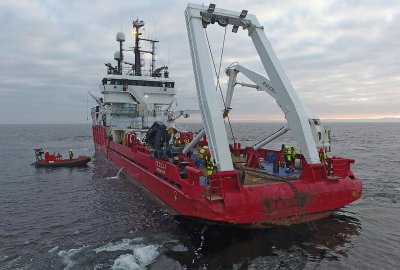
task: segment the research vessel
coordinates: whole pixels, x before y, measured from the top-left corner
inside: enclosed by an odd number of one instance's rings
[[[330,151],[330,129],[322,125],[321,121],[306,110],[292,86],[256,17],[245,10],[240,12],[218,9],[212,3],[208,6],[188,4],[185,14],[196,88],[203,128],[195,132],[181,130],[175,122],[180,117],[187,117],[195,111],[175,109],[176,83],[169,75],[168,66],[156,66],[156,47],[158,40],[143,38],[141,32],[144,22],[137,19],[133,21],[134,46],[128,49],[124,48],[125,36],[121,31],[115,36],[120,48],[114,55],[117,64],[106,63],[108,73],[101,79],[100,96],[90,93],[98,105],[91,109],[93,135],[96,152],[110,160],[119,168],[124,168],[124,172],[174,215],[206,222],[255,228],[294,224],[324,218],[361,197],[363,185],[350,168],[355,160],[339,157],[327,157],[326,152]],[[228,139],[226,125],[236,85],[247,86],[263,92],[273,98],[281,109],[287,122],[286,126],[254,145],[245,147],[239,142]],[[212,62],[206,29],[220,25],[238,34],[245,31],[253,42],[267,77],[238,64],[227,67],[228,85],[223,99],[224,109],[219,102],[219,77]],[[268,144],[290,130],[298,146],[296,155],[290,148],[274,149],[263,148]],[[151,64],[148,70],[144,70],[141,55],[146,53],[151,54]],[[248,78],[252,83],[239,83],[236,78],[239,73]],[[131,50],[134,55],[134,63],[129,63],[125,56]],[[141,46],[147,41],[151,48],[145,51]]]

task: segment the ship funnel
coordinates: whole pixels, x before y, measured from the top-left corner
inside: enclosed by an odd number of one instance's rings
[[[125,34],[121,32],[118,32],[116,36],[116,41],[120,42],[124,42],[125,40]]]

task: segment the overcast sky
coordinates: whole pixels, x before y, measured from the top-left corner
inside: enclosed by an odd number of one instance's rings
[[[0,123],[87,123],[87,90],[99,95],[99,84],[106,71],[105,62],[112,62],[114,52],[119,48],[114,36],[119,30],[125,32],[127,37],[126,47],[132,46],[131,27],[132,19],[138,17],[146,22],[144,37],[158,38],[158,65],[169,64],[171,77],[176,81],[179,109],[198,108],[184,14],[187,1],[72,1],[1,0],[0,5],[0,25],[1,29],[0,46]],[[257,16],[294,87],[301,99],[316,115],[323,119],[371,119],[388,117],[400,119],[400,0],[322,0],[294,1],[289,0],[213,1],[217,7],[239,11],[246,9]],[[255,120],[282,119],[282,115],[274,101],[266,94],[238,86],[233,99],[231,118],[238,120]],[[262,74],[261,64],[247,32],[241,30],[235,35],[228,29],[222,67],[226,67],[235,61]],[[212,43],[214,57],[219,60],[224,29],[214,24],[207,29]],[[222,75],[222,90],[226,88],[226,76]],[[128,61],[133,61],[133,56],[126,55]],[[89,106],[94,106],[93,101],[89,99]],[[146,57],[146,68],[150,64]],[[243,77],[237,81],[246,81]]]

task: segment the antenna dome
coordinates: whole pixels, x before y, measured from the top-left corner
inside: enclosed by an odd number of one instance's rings
[[[116,51],[114,54],[114,59],[117,60],[121,60],[120,57],[120,51]]]
[[[125,40],[125,34],[121,32],[118,32],[116,36],[116,40],[119,42],[124,42]]]

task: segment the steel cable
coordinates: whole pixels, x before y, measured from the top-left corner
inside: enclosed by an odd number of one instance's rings
[[[222,91],[221,86],[219,81],[220,71],[222,63],[223,54],[224,52],[224,48],[226,37],[226,32],[227,28],[225,27],[223,42],[222,47],[220,60],[218,73],[217,71],[211,47],[206,29],[207,28],[204,29],[211,57],[214,69],[215,74],[217,78],[216,92],[218,89],[219,88],[222,100],[224,105],[224,109],[227,110],[227,109],[224,97]],[[233,131],[230,120],[229,115],[227,115],[228,122],[234,143],[236,143],[235,137]]]

